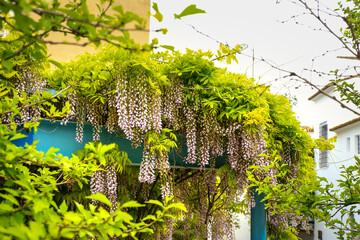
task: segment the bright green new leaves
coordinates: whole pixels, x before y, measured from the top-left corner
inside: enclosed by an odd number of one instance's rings
[[[152,7],[155,11],[155,14],[151,14],[151,16],[155,17],[159,22],[162,22],[163,18],[163,16],[159,11],[157,3],[154,2]]]
[[[93,194],[91,196],[87,196],[86,198],[96,200],[102,203],[103,203],[108,206],[111,207],[111,203],[108,198],[104,195],[100,193],[97,193]]]
[[[157,45],[154,43],[141,45],[135,42],[131,37],[131,33],[135,31],[142,31],[147,32],[146,25],[146,21],[133,12],[125,11],[121,5],[114,5],[114,1],[95,1],[98,11],[90,11],[88,5],[87,1],[77,0],[70,2],[65,5],[56,0],[52,1],[34,1],[20,0],[16,4],[6,1],[1,1],[0,14],[0,28],[11,32],[0,43],[0,54],[1,58],[0,73],[6,77],[9,78],[17,74],[16,70],[16,66],[20,66],[29,65],[27,61],[33,61],[39,64],[43,61],[47,59],[46,44],[66,44],[84,46],[93,45],[98,48],[102,43],[108,43],[117,47],[134,51],[141,50],[150,51]],[[186,16],[205,12],[194,5],[190,5],[179,14],[175,14],[175,18],[179,19]],[[153,2],[152,9],[156,12],[150,15],[154,17],[160,22],[163,20],[163,16],[160,12],[157,3]],[[46,37],[54,33],[60,34],[67,38],[50,39]],[[158,30],[166,34],[167,31],[166,27]],[[51,62],[57,66],[59,65],[55,62]],[[111,9],[112,13],[108,10]]]
[[[227,65],[232,63],[232,61],[238,63],[238,61],[236,57],[236,55],[240,53],[243,48],[241,45],[237,44],[235,47],[231,48],[229,47],[231,46],[220,43],[220,46],[218,52],[217,50],[217,55],[215,59],[221,61],[219,62],[225,61]]]
[[[186,16],[191,15],[202,13],[206,13],[207,12],[201,9],[197,8],[195,4],[191,4],[193,5],[190,5],[183,10],[180,14],[174,14],[175,19],[179,19]]]
[[[160,47],[164,48],[164,49],[172,51],[172,52],[175,51],[175,47],[170,45],[160,45]]]
[[[143,207],[146,205],[142,204],[141,204],[135,201],[130,201],[125,203],[120,207],[125,208],[134,208]]]
[[[148,132],[146,135],[147,142],[149,145],[152,152],[157,153],[165,153],[170,152],[171,147],[172,149],[177,148],[177,143],[176,145],[177,138],[175,134],[169,129],[163,128],[161,133],[160,135],[154,132]]]

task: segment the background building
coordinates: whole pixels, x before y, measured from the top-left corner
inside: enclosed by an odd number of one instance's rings
[[[130,35],[134,40],[136,42],[142,44],[149,43],[149,23],[150,21],[148,13],[150,10],[150,0],[113,0],[113,6],[122,5],[124,12],[129,11],[135,13],[146,21],[146,31],[131,31]],[[93,46],[89,45],[85,47],[65,44],[48,44],[48,53],[52,59],[56,61],[63,62],[68,61],[74,58],[81,53],[85,51],[92,52],[96,52]],[[45,39],[48,41],[68,41],[73,40],[74,36],[65,36],[61,33],[52,33]],[[94,14],[99,13],[97,6],[97,4],[100,4],[100,0],[87,0],[89,11]],[[114,14],[115,12],[109,8],[108,15]],[[61,0],[60,2],[65,4],[68,0]],[[132,25],[127,25],[126,28],[130,28],[135,27]],[[102,7],[106,8],[106,3],[101,5]]]
[[[316,171],[319,177],[324,177],[328,179],[329,183],[332,182],[336,188],[337,184],[337,179],[340,179],[341,166],[349,166],[355,163],[354,154],[359,156],[360,150],[360,117],[347,109],[341,107],[341,105],[323,94],[319,91],[308,99],[315,103],[311,112],[313,116],[314,132],[313,138],[317,138],[324,137],[326,140],[337,135],[337,140],[335,144],[335,148],[331,151],[323,151],[315,150]],[[334,234],[335,230],[330,229],[320,222],[315,222],[315,227],[314,232],[315,240],[333,240],[337,239],[337,235]],[[335,88],[332,84],[327,84],[322,90],[330,95],[340,99],[339,92],[334,92]],[[353,109],[357,109],[354,105],[349,104]],[[335,217],[340,218],[341,214],[336,214]],[[359,89],[359,82],[358,84],[356,89]],[[360,219],[360,216],[353,216]]]

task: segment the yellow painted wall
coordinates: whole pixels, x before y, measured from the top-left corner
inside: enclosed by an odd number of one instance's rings
[[[48,53],[52,59],[57,61],[64,62],[68,61],[74,58],[81,53],[85,51],[91,52],[95,52],[94,47],[90,46],[83,47],[79,46],[59,44],[48,44]],[[146,20],[146,29],[149,29],[149,18],[148,13],[150,9],[150,0],[114,0],[114,6],[121,5],[123,6],[124,12],[129,11],[133,12],[141,17]],[[143,44],[149,42],[149,31],[136,31],[130,32],[130,36],[138,43]],[[74,40],[72,36],[66,37],[60,33],[52,33],[45,40],[58,42],[65,40]],[[87,0],[89,7],[89,11],[93,13],[97,13],[98,11],[96,3],[100,4],[100,0]],[[65,3],[68,1],[66,0],[62,0],[59,2]],[[111,10],[107,13],[111,16]],[[131,28],[132,26],[130,25],[125,27]]]

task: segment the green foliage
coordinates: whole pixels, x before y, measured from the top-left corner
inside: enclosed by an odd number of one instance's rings
[[[359,98],[360,94],[359,90],[355,87],[355,82],[350,82],[339,80],[335,81],[333,82],[335,82],[337,87],[336,90],[336,91],[340,92],[340,96],[342,101],[348,103],[350,102],[353,103],[358,109],[360,105],[360,101]]]
[[[151,15],[151,16],[155,17],[160,23],[163,19],[163,16],[160,12],[158,8],[158,7],[157,3],[154,2],[152,6],[152,7],[155,11],[155,14]]]
[[[323,137],[322,137],[319,139],[314,139],[315,146],[321,151],[329,150],[330,152],[335,146],[334,144],[337,140],[337,136],[333,136],[335,137],[332,137],[328,140],[327,140]]]
[[[359,215],[360,197],[359,185],[360,183],[360,159],[355,156],[356,164],[348,167],[341,166],[341,179],[337,180],[336,187],[333,183],[329,183],[326,178],[315,177],[315,176],[309,178],[289,179],[288,183],[278,184],[273,183],[273,177],[268,176],[261,182],[254,176],[253,171],[248,171],[249,179],[257,186],[260,193],[265,193],[266,208],[272,209],[272,214],[281,214],[289,212],[301,217],[307,221],[310,219],[316,219],[325,223],[326,226],[335,230],[340,239],[348,239],[352,239],[360,235],[360,226],[356,219],[348,215],[351,214]],[[285,177],[287,173],[286,166],[283,165],[279,167],[279,173],[277,177],[281,178]],[[296,226],[288,229],[295,232]],[[307,166],[309,169],[313,166]]]
[[[338,2],[338,4],[339,8],[335,10],[344,14],[344,16],[343,20],[344,20],[347,26],[345,29],[339,29],[342,31],[343,35],[342,39],[345,43],[350,44],[351,44],[353,49],[357,51],[359,50],[359,46],[360,26],[359,15],[360,17],[360,5],[359,1],[355,0],[347,0],[344,2]]]
[[[175,18],[175,19],[179,19],[186,16],[191,15],[202,13],[207,13],[204,10],[197,8],[195,4],[191,4],[193,5],[190,5],[183,10],[180,14],[174,14]]]
[[[148,140],[146,140],[149,145],[152,152],[157,153],[165,153],[167,154],[172,149],[178,148],[177,147],[177,143],[176,145],[177,138],[175,134],[169,129],[163,128],[161,133],[160,135],[154,132],[148,132],[145,137]]]
[[[230,48],[229,45],[225,45],[221,43],[220,44],[219,49],[217,52],[216,60],[218,60],[221,62],[225,60],[227,65],[232,63],[232,61],[238,63],[238,61],[236,57],[236,54],[240,53],[243,48],[243,47],[238,44],[233,48]]]
[[[40,64],[47,60],[46,44],[62,44],[82,46],[92,45],[97,48],[103,43],[107,43],[125,49],[147,51],[157,47],[157,40],[155,39],[149,44],[140,45],[131,38],[131,32],[136,31],[142,31],[147,32],[146,25],[146,21],[133,12],[125,11],[121,5],[115,5],[113,1],[97,1],[89,3],[85,0],[77,0],[69,2],[65,4],[58,0],[46,1],[33,1],[21,0],[15,4],[10,1],[1,1],[0,14],[0,29],[8,32],[7,36],[0,41],[0,54],[1,58],[0,73],[6,77],[9,78],[17,74],[17,67],[30,65],[29,62]],[[175,14],[175,18],[181,18],[189,15],[206,12],[193,5],[189,5],[180,15]],[[154,2],[152,7],[156,14],[149,14],[161,22],[163,17],[158,8],[157,4]],[[65,41],[61,40],[54,40],[47,37],[54,33],[60,34],[64,36],[72,36]],[[90,12],[88,4],[96,4],[98,10]],[[166,34],[168,29],[164,28],[157,30]],[[55,66],[61,66],[56,61],[50,60]]]

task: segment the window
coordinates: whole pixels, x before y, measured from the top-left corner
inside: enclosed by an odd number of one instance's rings
[[[360,154],[360,135],[355,135],[355,154]]]
[[[318,230],[318,240],[323,240],[322,231],[320,230]]]
[[[350,138],[349,136],[346,140],[346,151],[349,152],[350,152],[350,147],[351,143]]]
[[[323,151],[320,151],[319,158],[319,164],[320,168],[329,166],[328,165],[328,151],[327,150]],[[328,127],[327,122],[323,122],[325,123],[321,123],[319,127],[319,132],[320,138],[322,137],[327,140],[328,140]]]

